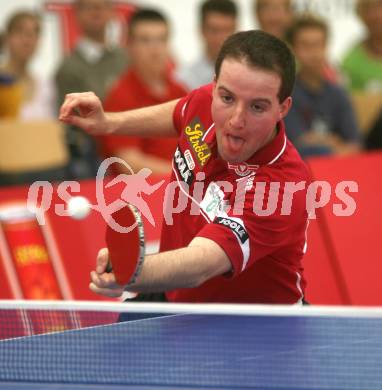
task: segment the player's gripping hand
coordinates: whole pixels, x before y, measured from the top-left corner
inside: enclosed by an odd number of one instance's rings
[[[108,132],[107,117],[103,109],[100,99],[92,92],[85,92],[83,93],[71,93],[66,95],[65,100],[60,109],[59,120],[68,124],[79,127],[92,134],[104,134]]]
[[[107,248],[104,248],[99,251],[97,258],[96,270],[90,273],[91,282],[88,287],[95,293],[109,297],[120,297],[124,290],[123,286],[122,286],[117,283],[113,272],[106,272],[107,264],[108,266],[109,253]]]

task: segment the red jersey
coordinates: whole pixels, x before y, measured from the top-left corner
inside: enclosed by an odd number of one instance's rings
[[[169,301],[182,302],[288,303],[297,303],[304,297],[305,281],[301,262],[306,245],[307,212],[306,207],[306,189],[309,184],[309,174],[305,164],[292,144],[287,140],[283,122],[278,123],[277,136],[267,145],[258,151],[246,162],[239,164],[230,164],[218,157],[214,124],[211,117],[212,85],[208,85],[194,91],[179,101],[174,111],[174,123],[179,135],[178,144],[173,160],[172,182],[177,183],[173,199],[166,199],[166,205],[174,208],[182,202],[187,202],[186,208],[181,212],[170,213],[166,210],[163,224],[160,251],[167,251],[187,246],[194,237],[204,237],[214,241],[225,251],[232,264],[232,272],[209,280],[197,288],[179,289],[165,293]],[[305,189],[294,192],[291,205],[289,201],[293,192],[288,186],[288,182],[306,184]]]
[[[167,77],[167,90],[165,94],[159,97],[153,94],[147,86],[140,80],[138,75],[133,69],[129,69],[117,82],[105,98],[104,107],[105,111],[117,112],[159,104],[185,96],[187,92],[184,88],[169,77]],[[170,161],[176,147],[176,138],[148,138],[124,136],[115,136],[110,135],[100,137],[104,154],[108,156],[113,155],[119,150],[130,147],[137,147],[143,152]]]

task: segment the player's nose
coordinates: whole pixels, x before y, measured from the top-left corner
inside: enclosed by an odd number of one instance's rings
[[[229,121],[229,125],[234,129],[239,129],[244,127],[245,125],[245,112],[244,107],[241,106],[243,105],[237,105],[233,108]]]

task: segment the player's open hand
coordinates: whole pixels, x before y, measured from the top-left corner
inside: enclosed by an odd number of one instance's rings
[[[96,270],[91,272],[90,276],[91,278],[91,282],[89,285],[90,290],[98,294],[103,295],[109,297],[120,297],[124,290],[123,286],[122,286],[117,283],[113,272],[106,272],[108,262],[109,254],[107,248],[104,248],[99,251],[97,258]]]
[[[65,100],[60,109],[59,120],[68,124],[79,127],[92,134],[106,134],[108,129],[107,124],[107,119],[100,100],[93,92],[85,92],[83,93],[71,93],[66,95]]]

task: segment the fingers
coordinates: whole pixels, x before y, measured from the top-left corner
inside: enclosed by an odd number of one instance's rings
[[[86,118],[92,113],[96,114],[102,112],[102,105],[98,97],[92,92],[87,92],[83,93],[72,93],[66,95],[65,100],[60,109],[59,116],[59,120],[69,124],[75,125],[86,129],[86,127],[89,121],[86,121]]]
[[[123,290],[122,288],[118,289],[112,289],[100,288],[95,285],[92,283],[90,283],[89,286],[90,290],[99,295],[105,296],[113,298],[116,298],[121,296],[123,292]]]
[[[120,296],[123,292],[123,287],[119,285],[116,281],[113,273],[105,273],[101,274],[101,275],[94,271],[90,273],[91,282],[88,287],[94,292],[98,294],[110,297],[116,297]]]
[[[102,274],[106,272],[107,264],[108,266],[109,256],[109,252],[107,248],[102,248],[98,253],[97,259],[96,262],[96,271],[98,274]]]
[[[64,102],[61,107],[60,110],[59,115],[59,119],[62,120],[68,117],[73,114],[72,110],[77,109],[79,109],[80,105],[91,104],[91,102],[95,96],[92,92],[86,92],[84,93],[74,93],[66,94]]]
[[[124,290],[122,286],[117,283],[115,276],[113,272],[106,272],[106,268],[108,263],[109,257],[109,252],[107,248],[102,248],[99,252],[97,257],[96,264],[96,271],[92,271],[90,274],[91,283],[89,285],[90,290],[98,294],[109,297],[118,297],[122,294]]]
[[[91,271],[90,276],[92,282],[99,287],[104,288],[117,288],[122,287],[116,281],[115,277],[113,273],[104,273],[100,275],[94,271]]]

